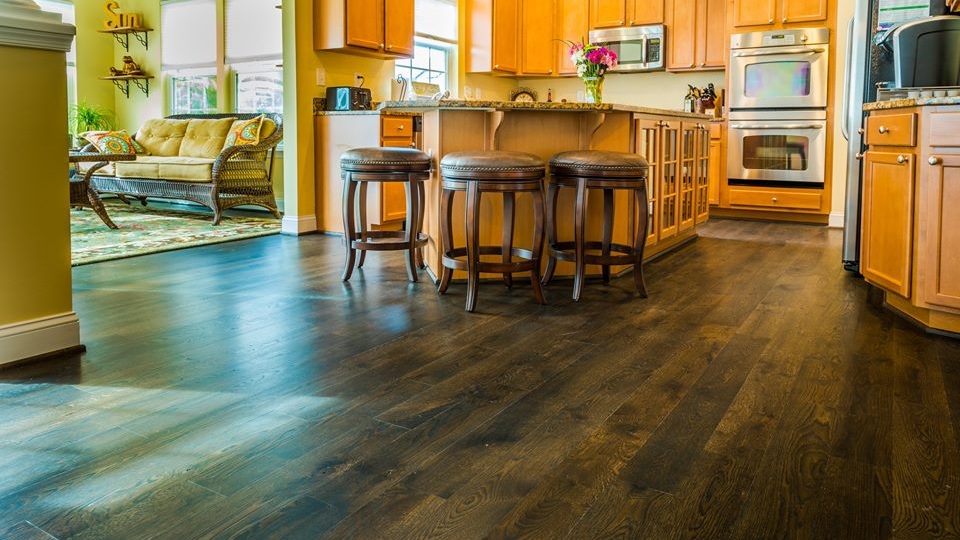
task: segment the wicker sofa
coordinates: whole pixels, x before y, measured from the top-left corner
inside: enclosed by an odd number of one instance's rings
[[[147,151],[135,160],[102,169],[91,177],[91,185],[97,192],[136,197],[145,205],[147,197],[188,200],[207,206],[214,212],[213,225],[219,224],[224,210],[241,205],[255,205],[267,208],[276,218],[280,217],[271,180],[271,172],[275,148],[282,138],[282,117],[276,114],[265,114],[261,124],[259,143],[242,145],[225,145],[228,131],[240,121],[258,118],[259,114],[231,113],[227,114],[183,114],[146,122],[132,138]],[[85,150],[96,151],[96,147],[89,144]]]

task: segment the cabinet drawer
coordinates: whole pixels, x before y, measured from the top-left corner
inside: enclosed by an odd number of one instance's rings
[[[931,113],[929,117],[929,135],[925,137],[925,142],[934,147],[960,147],[960,113],[954,112],[940,112],[936,113]]]
[[[866,119],[865,128],[865,141],[867,145],[876,146],[916,146],[916,113],[910,113],[906,114],[872,115]]]
[[[383,116],[381,119],[381,136],[385,138],[390,137],[408,137],[412,139],[413,135],[413,117],[387,116]]]
[[[786,210],[819,210],[821,206],[822,193],[818,192],[763,190],[753,190],[730,188],[729,193],[729,201],[731,206],[744,206],[774,208],[782,208]]]

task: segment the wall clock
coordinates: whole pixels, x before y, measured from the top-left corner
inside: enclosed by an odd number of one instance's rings
[[[521,87],[515,90],[511,95],[511,101],[518,102],[525,102],[530,103],[538,101],[536,92],[531,89]]]

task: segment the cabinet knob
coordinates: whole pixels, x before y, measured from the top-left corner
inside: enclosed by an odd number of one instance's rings
[[[941,163],[941,159],[935,156],[932,156],[928,158],[928,163],[931,165],[937,165]]]
[[[403,131],[405,129],[405,125],[400,124],[397,128],[399,131]]]
[[[782,20],[783,23],[786,23],[788,21],[787,17],[783,17]]]
[[[385,44],[383,43],[381,43],[379,44],[380,48],[384,48],[385,46]]]
[[[902,164],[907,161],[907,158],[906,157],[902,155],[898,155],[897,159],[897,163],[900,164]]]
[[[494,67],[494,69],[499,69],[500,66],[497,64],[495,64]]]
[[[774,23],[774,19],[772,18],[771,18],[768,20],[768,24],[772,24]]]
[[[387,45],[386,48],[388,50],[392,50],[392,45]]]
[[[771,202],[773,203],[777,203],[778,201],[777,197],[771,197]]]
[[[623,22],[625,21],[621,20],[617,22],[619,23],[618,24],[622,26],[625,23]]]
[[[857,160],[861,160],[863,158],[863,154],[861,153],[858,153],[854,155]]]
[[[702,62],[700,65],[700,67],[706,67],[706,62]]]
[[[694,63],[690,63],[687,67],[689,68],[693,68],[695,65]]]
[[[629,20],[628,25],[632,26],[633,24],[634,26],[634,20]]]
[[[879,126],[878,131],[880,134],[884,134],[889,132],[889,129],[884,126],[880,125],[882,126]]]
[[[412,148],[416,148],[416,143],[410,143],[409,147],[410,146]]]
[[[858,128],[857,130],[858,134],[863,135],[865,132],[863,128]]]

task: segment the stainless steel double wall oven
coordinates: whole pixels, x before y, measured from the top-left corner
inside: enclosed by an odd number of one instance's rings
[[[826,119],[829,46],[829,34],[827,28],[809,28],[736,34],[731,37],[729,120],[728,182],[735,185],[795,185],[799,187],[822,186],[824,181],[826,146]]]

